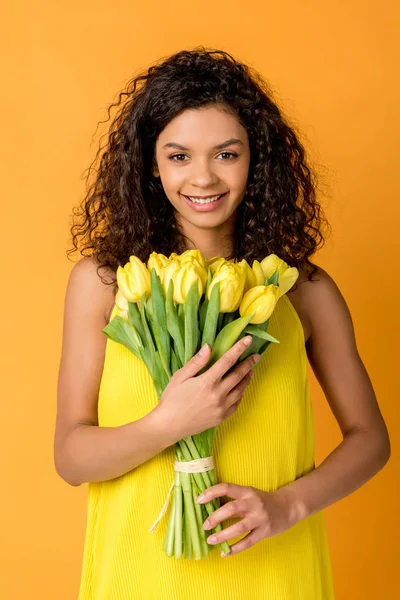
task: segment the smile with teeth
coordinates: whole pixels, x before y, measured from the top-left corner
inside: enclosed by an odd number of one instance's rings
[[[219,199],[223,194],[221,194],[219,195],[203,199],[202,198],[198,198],[187,196],[192,202],[202,204],[207,204],[215,201]]]

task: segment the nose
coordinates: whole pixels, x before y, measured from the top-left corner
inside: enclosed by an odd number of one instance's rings
[[[189,177],[189,183],[195,187],[208,188],[214,185],[219,182],[219,178],[212,168],[208,160],[204,160],[202,161],[193,162]]]

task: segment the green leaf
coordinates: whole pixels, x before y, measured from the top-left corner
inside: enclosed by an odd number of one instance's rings
[[[273,274],[268,280],[268,277],[265,281],[265,285],[269,285],[271,284],[275,285],[279,285],[278,281],[279,279],[279,273],[278,269],[276,269]]]
[[[141,314],[141,320],[145,335],[145,339],[148,347],[151,353],[155,353],[155,347],[154,342],[149,326],[145,309],[146,299],[146,292],[144,292],[141,299],[139,306],[140,316]]]
[[[223,327],[231,322],[236,318],[239,316],[238,311],[234,311],[232,312],[224,313],[223,323]]]
[[[165,298],[161,282],[155,268],[152,268],[151,273],[151,286],[152,308],[152,322],[156,340],[157,348],[159,352],[161,362],[169,379],[171,377],[170,364],[170,336],[167,328],[166,315]]]
[[[194,280],[187,294],[184,305],[185,327],[185,354],[184,359],[186,364],[192,357],[196,353],[199,341],[198,332],[199,332],[198,325],[198,312],[200,299],[198,285],[198,281]]]
[[[171,346],[171,370],[173,374],[178,370],[179,370],[180,366],[179,360],[176,355],[174,350]]]
[[[166,319],[168,331],[174,341],[176,350],[181,364],[184,365],[184,337],[183,328],[180,320],[177,311],[173,298],[173,281],[171,277],[169,283],[166,301]]]
[[[155,376],[154,379],[154,383],[156,387],[158,397],[160,398],[162,392],[168,384],[170,379],[167,375],[161,361],[160,356],[158,351],[155,352],[154,369]]]
[[[121,316],[117,315],[101,330],[109,339],[125,346],[127,348],[140,359],[142,359],[142,353],[144,349],[140,336],[134,327],[126,322]]]
[[[128,318],[131,325],[136,329],[140,336],[143,344],[145,341],[145,334],[142,323],[139,309],[136,303],[128,301]]]
[[[278,340],[268,333],[262,329],[257,327],[257,326],[249,324],[245,329],[244,332],[246,334],[251,334],[252,336],[256,336],[265,340],[276,343],[280,343]]]
[[[203,330],[201,345],[203,346],[206,342],[212,348],[214,344],[219,316],[220,304],[220,284],[218,281],[213,287],[208,304]]]
[[[210,358],[207,364],[198,374],[201,374],[215,363],[226,352],[235,344],[244,329],[255,314],[254,312],[234,320],[227,325],[218,333],[213,346]]]

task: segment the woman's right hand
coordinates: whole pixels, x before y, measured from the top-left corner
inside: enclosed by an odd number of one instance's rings
[[[185,365],[175,372],[161,396],[158,404],[154,411],[158,413],[158,417],[166,429],[170,430],[175,442],[186,436],[193,435],[220,424],[237,410],[242,396],[254,373],[251,369],[261,357],[257,354],[252,354],[234,368],[230,373],[225,374],[236,362],[243,352],[247,349],[246,338],[251,341],[251,336],[245,336],[235,344],[217,361],[206,371],[201,375],[195,376],[207,363],[210,357],[211,349],[207,344],[203,348],[204,352],[200,354],[201,350]]]

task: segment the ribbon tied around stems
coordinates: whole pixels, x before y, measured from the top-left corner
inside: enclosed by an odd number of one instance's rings
[[[213,456],[197,459],[190,461],[180,461],[176,460],[174,464],[174,471],[186,473],[199,473],[209,471],[214,469]],[[159,522],[162,518],[167,510],[169,504],[171,493],[175,485],[175,481],[173,481],[168,492],[167,498],[163,507],[158,517],[153,525],[150,529],[150,532],[154,532]]]

